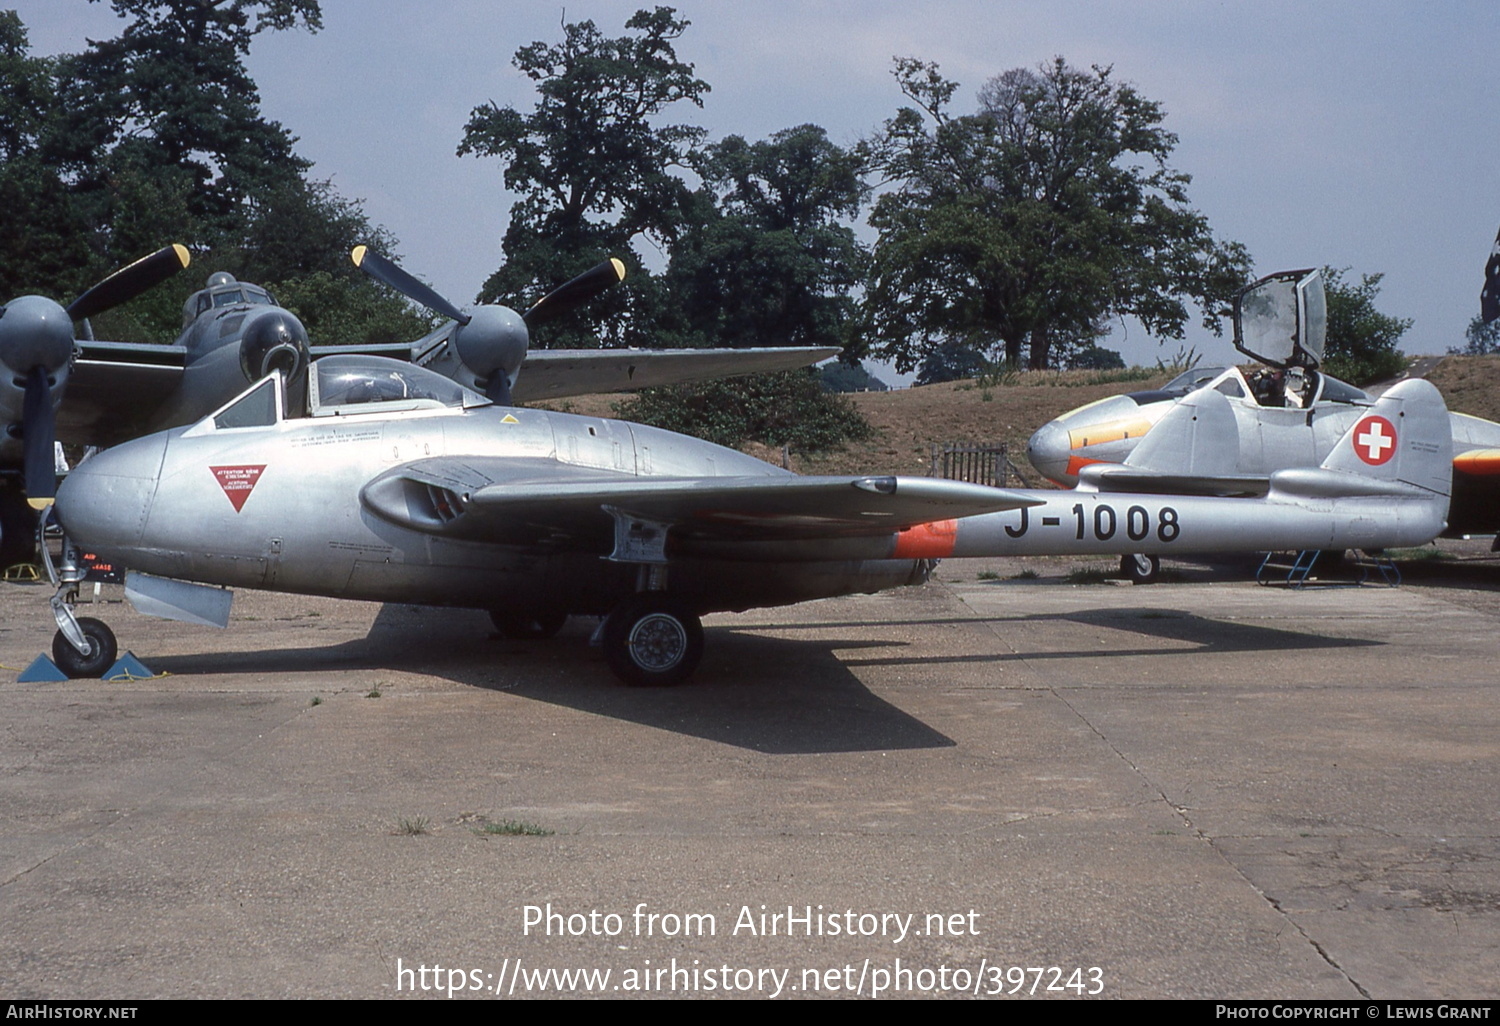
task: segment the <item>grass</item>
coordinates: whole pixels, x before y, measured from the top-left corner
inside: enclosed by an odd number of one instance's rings
[[[552,836],[555,831],[530,822],[506,819],[498,821],[484,821],[472,831],[481,836],[534,836],[539,837]]]
[[[382,692],[378,684],[371,688],[371,690],[366,694],[365,698],[378,698],[382,697]]]
[[[978,572],[977,579],[981,581],[991,581],[1000,579],[1000,573],[990,570],[985,570]]]
[[[310,706],[315,707],[323,704],[323,699],[319,696],[315,696],[311,699]]]
[[[425,835],[430,833],[430,820],[424,816],[411,818],[403,817],[398,819],[396,832],[398,835],[413,836]]]
[[[1114,571],[1097,567],[1081,567],[1068,572],[1064,578],[1065,583],[1083,585],[1092,585],[1112,583],[1118,576]]]
[[[1010,579],[1015,580],[1036,580],[1040,578],[1039,572],[1033,569],[1027,568],[1013,575]]]

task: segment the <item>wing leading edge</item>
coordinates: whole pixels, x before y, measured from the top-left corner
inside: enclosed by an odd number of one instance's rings
[[[361,491],[364,505],[382,518],[419,530],[478,541],[509,542],[525,538],[573,536],[581,546],[596,545],[610,533],[614,522],[625,516],[669,528],[676,539],[715,542],[798,540],[887,537],[921,524],[1038,505],[1039,501],[1020,493],[942,479],[885,476],[807,477],[786,474],[758,477],[645,477],[573,466],[546,459],[466,459],[445,457],[417,461],[384,473]]]

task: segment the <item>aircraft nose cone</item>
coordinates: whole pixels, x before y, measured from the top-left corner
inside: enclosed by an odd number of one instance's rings
[[[139,543],[155,494],[169,435],[159,434],[135,440],[97,454],[84,461],[65,478],[57,493],[55,515],[71,539],[89,549],[125,562],[129,548]]]
[[[1028,442],[1027,451],[1028,459],[1038,472],[1054,482],[1069,487],[1077,484],[1077,477],[1067,472],[1070,455],[1070,433],[1060,420],[1054,420],[1044,425],[1033,434]]]

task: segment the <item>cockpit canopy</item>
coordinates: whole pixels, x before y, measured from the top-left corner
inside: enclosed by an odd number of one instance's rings
[[[1235,298],[1233,317],[1235,347],[1252,358],[1275,368],[1301,367],[1315,370],[1322,361],[1326,337],[1327,315],[1325,291],[1320,270],[1307,269],[1277,273],[1260,279],[1243,289]]]
[[[387,413],[406,410],[467,409],[491,404],[489,400],[432,371],[392,359],[372,355],[352,354],[325,357],[315,362],[307,381],[307,417],[328,417]],[[195,433],[207,430],[271,427],[290,417],[303,417],[304,410],[288,411],[285,406],[296,403],[297,389],[289,389],[281,372],[269,374],[191,430]]]
[[[209,276],[203,289],[190,296],[183,308],[183,328],[192,324],[195,319],[206,311],[233,306],[246,306],[276,305],[272,296],[264,289],[257,285],[239,282],[229,273],[220,271]]]
[[[414,409],[469,408],[491,404],[489,400],[434,372],[411,364],[379,356],[353,354],[328,356],[315,362],[309,381],[309,414],[318,417]]]

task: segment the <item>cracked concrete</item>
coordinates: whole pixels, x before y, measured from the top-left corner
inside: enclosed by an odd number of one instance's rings
[[[787,969],[805,993],[804,970],[962,968],[986,990],[1010,966],[1099,967],[1104,997],[1302,998],[1495,998],[1500,981],[1500,731],[1494,582],[1283,592],[1190,569],[1164,587],[1067,586],[1060,561],[947,564],[931,587],[709,619],[708,651],[697,684],[668,692],[619,688],[586,642],[592,623],[575,621],[551,644],[498,640],[482,614],[241,593],[229,632],[148,621],[115,604],[101,610],[129,648],[167,676],[125,684],[0,685],[0,991],[10,997],[393,996],[399,963],[477,971],[481,996],[503,965],[610,968],[612,984],[649,963]],[[743,909],[912,914],[945,927],[905,938],[733,930]],[[51,642],[45,589],[0,586],[0,664],[18,668]],[[526,907],[622,916],[619,935],[526,928]],[[631,923],[634,909],[714,917],[713,935],[639,935]],[[491,836],[481,826],[510,820],[544,828],[545,836]],[[404,836],[398,824],[421,819],[427,833]],[[1040,580],[1004,580],[1030,564]]]

